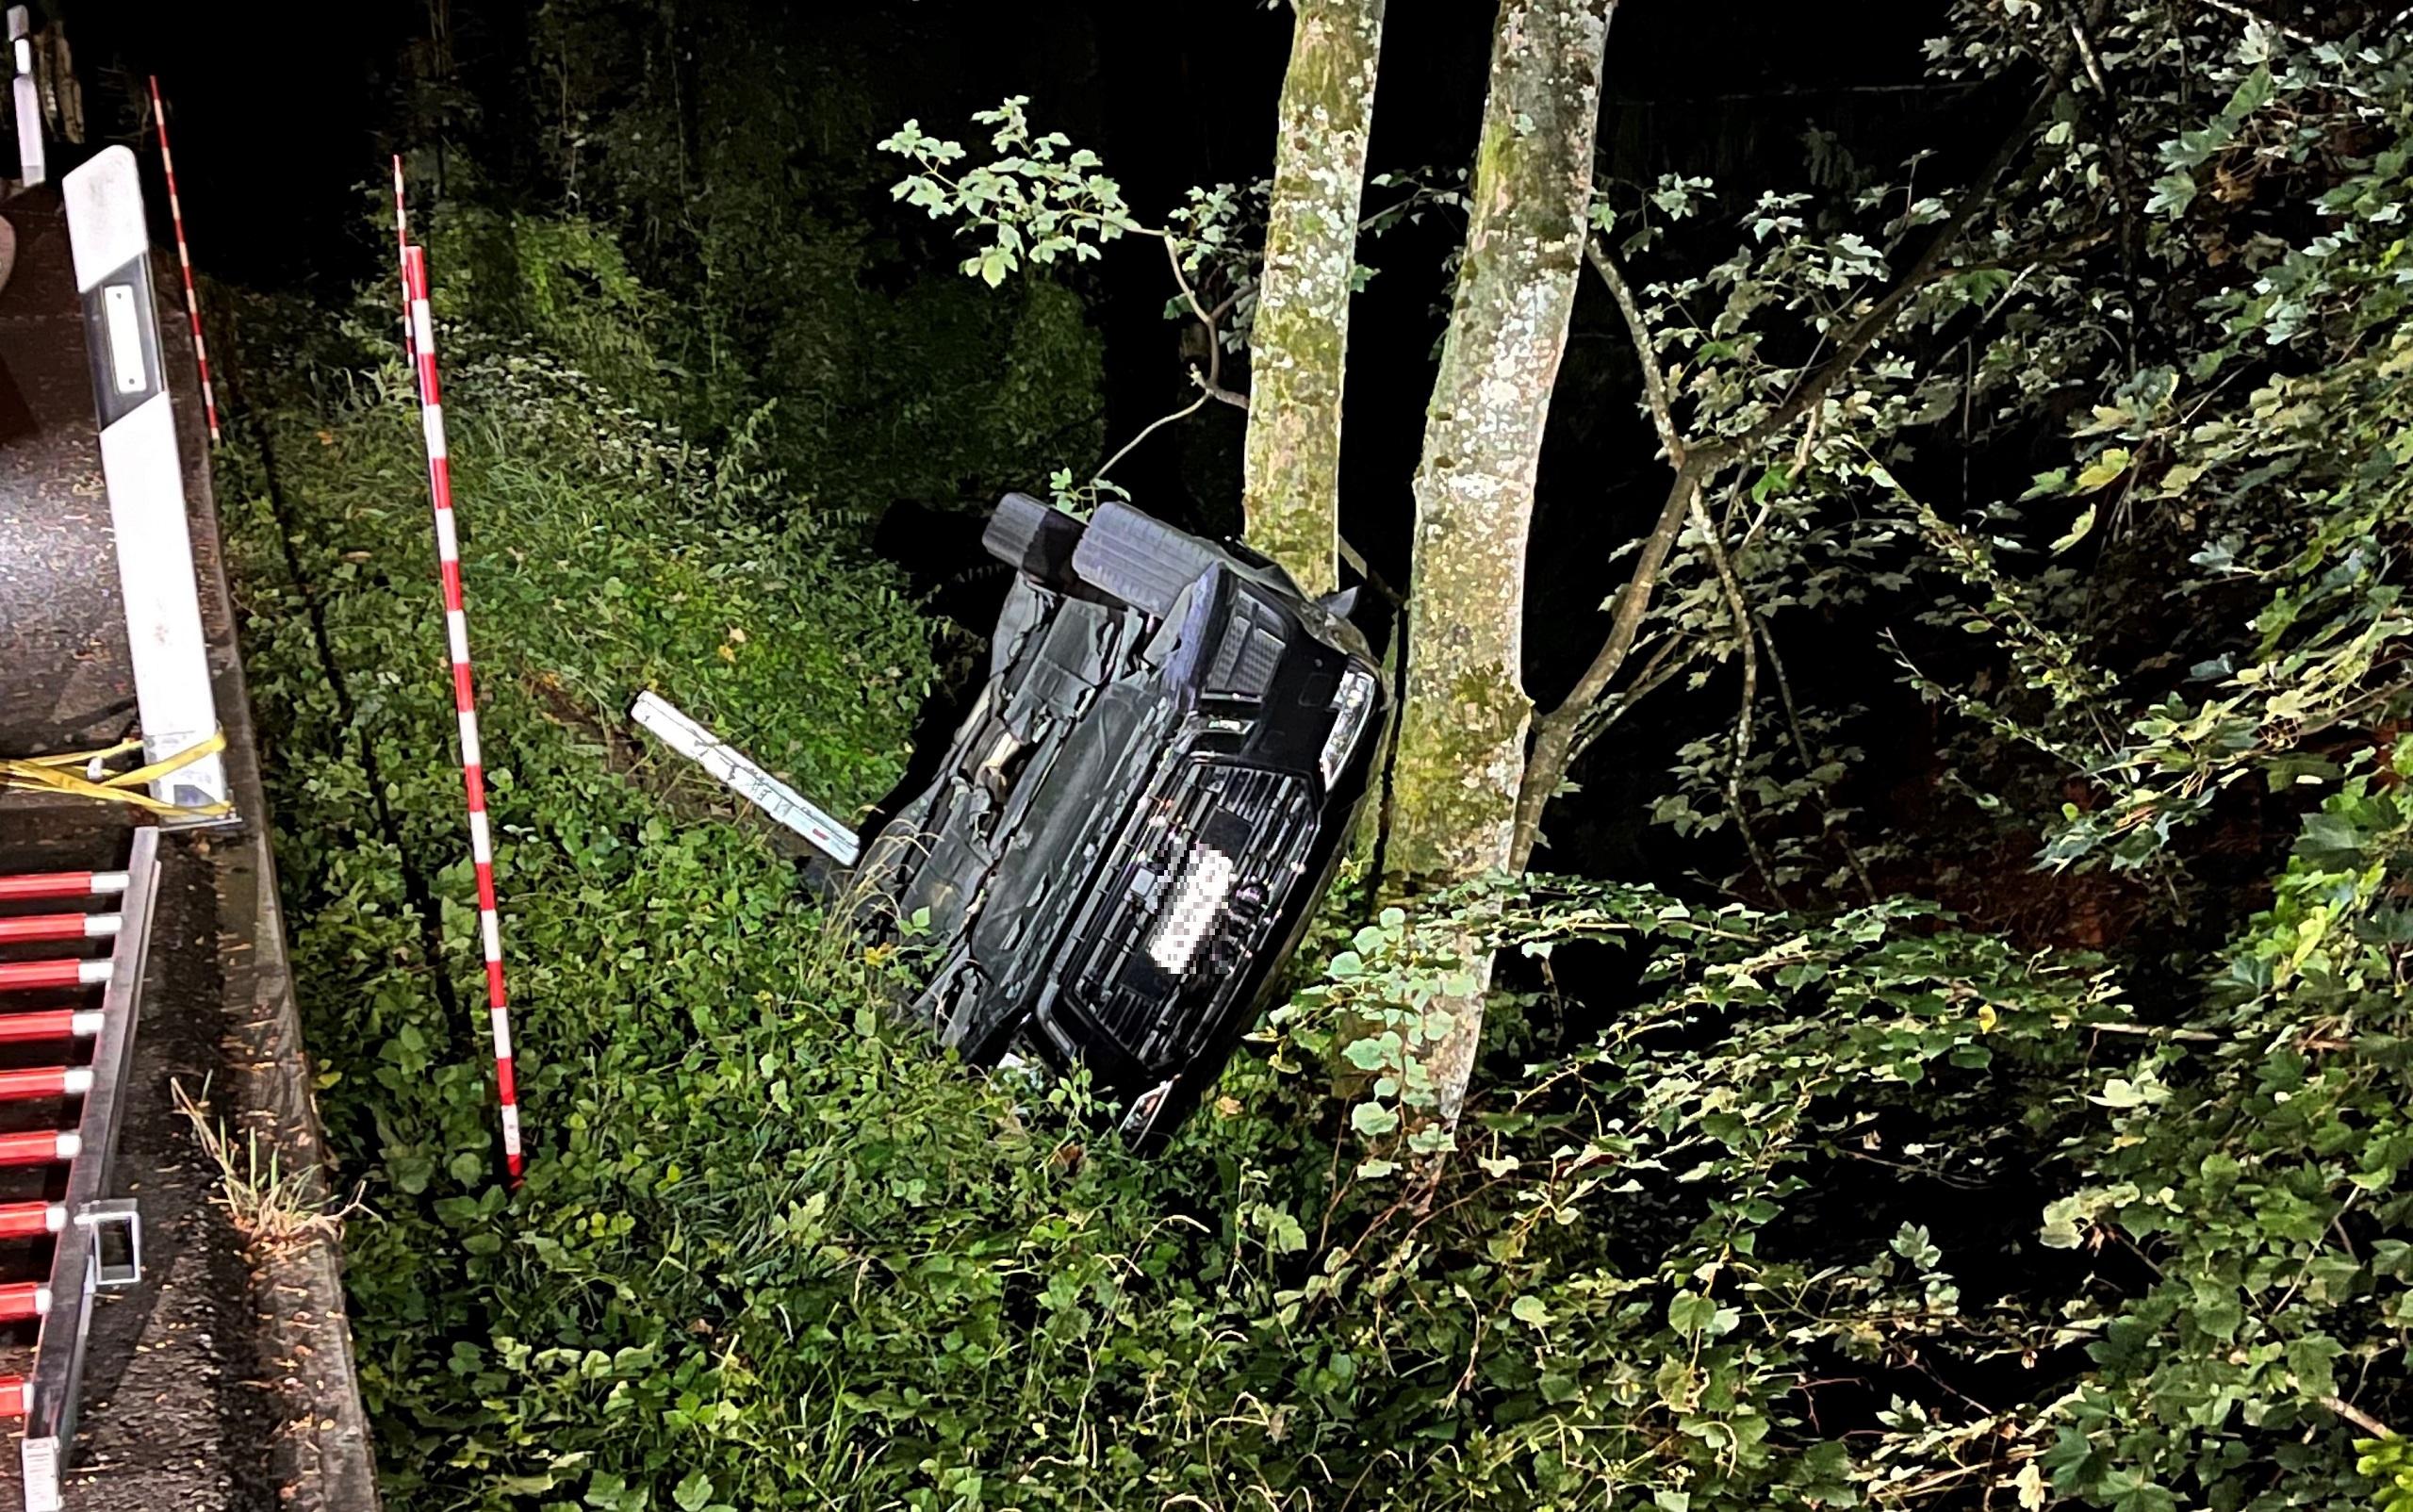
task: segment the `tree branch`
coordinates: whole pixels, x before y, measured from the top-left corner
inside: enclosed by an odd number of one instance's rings
[[[1239,297],[1237,291],[1210,311],[1204,307],[1184,271],[1174,239],[1169,233],[1157,232],[1167,251],[1171,270],[1184,300],[1205,332],[1207,369],[1202,377],[1193,368],[1189,374],[1206,396],[1246,412],[1250,408],[1247,396],[1221,386],[1222,348],[1219,320]]]
[[[1749,748],[1756,700],[1758,666],[1753,619],[1719,538],[1717,527],[1702,504],[1700,492],[1693,492],[1686,512],[1699,533],[1732,620],[1742,663],[1742,687],[1724,796],[1726,804],[1753,867],[1780,908],[1790,907],[1744,811],[1742,803],[1742,781]]]
[[[2074,53],[2054,65],[2034,99],[1977,177],[1967,183],[1925,249],[1899,279],[1840,335],[1830,356],[1761,419],[1732,440],[1670,452],[1676,472],[1656,525],[1643,543],[1633,574],[1617,597],[1608,637],[1564,700],[1534,720],[1532,744],[1518,800],[1508,864],[1522,870],[1538,837],[1541,813],[1565,777],[1583,717],[1600,699],[1628,660],[1656,588],[1658,577],[1703,481],[1739,460],[1822,402],[1884,335],[1916,293],[1940,274],[1946,255],[1991,202],[1995,187],[2049,114],[2076,61]],[[1645,365],[1646,388],[1651,387],[1656,359],[1621,277],[1600,258],[1594,261],[1618,300]],[[1650,404],[1664,440],[1674,434],[1661,373]]]
[[[1197,383],[1206,397],[1246,412],[1250,409],[1250,401],[1247,395],[1223,387],[1210,376],[1202,376],[1193,369],[1191,372],[1192,381]]]
[[[1633,294],[1610,255],[1597,238],[1586,237],[1584,252],[1587,260],[1608,287],[1625,320],[1642,370],[1646,393],[1655,427],[1672,465],[1681,468],[1685,460],[1685,445],[1674,422],[1666,378],[1650,332]]]
[[[1655,525],[1638,553],[1634,569],[1616,600],[1610,634],[1573,688],[1553,713],[1594,702],[1619,671],[1632,649],[1648,609],[1659,573],[1681,533],[1683,523],[1699,488],[1699,478],[1690,467],[1679,468]]]
[[[1607,731],[1648,696],[1693,665],[1704,652],[1703,643],[1697,638],[1678,639],[1664,640],[1629,682],[1584,713],[1599,716],[1578,724],[1566,758],[1569,770]]]
[[[1659,639],[1650,654],[1630,681],[1612,697],[1601,699],[1595,709],[1606,712],[1603,718],[1579,731],[1569,760],[1580,757],[1594,739],[1625,712],[1628,707],[1686,667],[1702,653],[1699,639],[1669,636]]]
[[[1104,480],[1111,468],[1157,430],[1195,413],[1206,403],[1212,395],[1193,371],[1192,380],[1202,388],[1199,397],[1187,406],[1160,417],[1143,428],[1096,469],[1092,476],[1092,483]]]
[[[1692,500],[1699,486],[1694,459],[1679,466],[1656,524],[1643,543],[1631,576],[1616,600],[1609,635],[1568,694],[1550,713],[1535,717],[1532,750],[1518,796],[1510,861],[1511,869],[1522,870],[1538,835],[1540,813],[1564,775],[1582,715],[1597,702],[1629,658],[1650,602],[1659,573],[1677,539]]]
[[[1196,319],[1206,327],[1211,337],[1215,328],[1215,321],[1201,304],[1183,269],[1178,248],[1174,237],[1169,233],[1157,232],[1166,250],[1173,275],[1181,293]]]
[[[1942,272],[1945,257],[1990,202],[1995,185],[2009,170],[2050,110],[2067,77],[2068,59],[2048,76],[2047,82],[1979,174],[1964,186],[1950,213],[1912,267],[1842,335],[1825,364],[1742,436],[1714,449],[1712,466],[1723,465],[1745,455],[1821,402],[1888,331],[1912,297]]]
[[[2393,1438],[2400,1437],[2388,1424],[2337,1395],[2331,1394],[2320,1398],[2322,1405],[2343,1420],[2377,1438]]]

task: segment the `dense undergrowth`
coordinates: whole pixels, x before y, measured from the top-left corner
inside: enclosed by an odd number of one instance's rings
[[[1476,891],[1458,915],[1528,954],[1587,941],[1649,951],[1637,1005],[1610,1037],[1496,1088],[1439,1188],[1404,1187],[1393,1125],[1330,1095],[1335,1023],[1407,1011],[1437,982],[1432,930],[1387,912],[1348,945],[1165,1159],[1146,1164],[1088,1141],[1056,1098],[1030,1108],[889,1031],[875,1007],[897,965],[826,932],[786,862],[604,738],[629,691],[654,682],[843,804],[887,781],[925,666],[917,628],[881,572],[730,516],[743,467],[695,456],[555,360],[453,329],[453,415],[532,1139],[532,1176],[517,1200],[495,1185],[468,890],[413,424],[393,366],[325,352],[289,370],[263,417],[273,472],[228,488],[298,968],[337,1151],[371,1195],[348,1235],[352,1317],[388,1496],[400,1507],[1411,1505],[1801,1506],[2043,1498],[2123,1471],[2117,1428],[2191,1442],[2181,1420],[2119,1405],[2152,1376],[2155,1316],[2120,1310],[2142,1261],[2037,1247],[2044,1203],[2102,1157],[2254,1115],[2279,1147],[2342,1148],[2323,1125],[2273,1120],[2272,1097],[2338,1102],[2301,1057],[2231,1066],[2265,1088],[2217,1116],[2159,1051],[2141,1074],[2104,1051],[2136,1029],[2100,961],[2026,954],[1901,903],[1803,921],[1574,882]],[[2319,1264],[2310,1173],[2260,1177],[2200,1157],[2198,1170],[2272,1222],[2239,1262],[2300,1320],[2220,1389],[2254,1423],[2203,1439],[2281,1475],[2252,1505],[2332,1504],[2355,1484],[2347,1436],[2316,1397],[2388,1356],[2321,1332],[2319,1318],[2365,1307],[2402,1245],[2347,1266]],[[2299,893],[2401,846],[2407,817],[2366,772],[2308,838]],[[2058,1202],[2042,1243],[2070,1245],[2133,1185]],[[441,902],[441,967],[428,969],[412,871]],[[2100,1500],[2138,1509],[2177,1504],[2140,1477]],[[1501,1006],[1512,1041],[1552,1011],[1533,997]]]
[[[2208,304],[2174,301],[2198,360],[2105,386],[2032,514],[2106,507],[2100,560],[2022,551],[2017,519],[1947,523],[1872,460],[1850,479],[1854,506],[1921,543],[1920,593],[1997,653],[1983,682],[1917,681],[1971,734],[1952,779],[2046,848],[2028,887],[2084,900],[2126,876],[2193,899],[2212,861],[2233,867],[2221,937],[2200,946],[2164,916],[2105,957],[1976,929],[1914,898],[1840,902],[1798,914],[1579,879],[1480,884],[1406,913],[1344,899],[1310,946],[1306,983],[1162,1159],[1141,1164],[1086,1130],[1074,1089],[1041,1096],[964,1075],[878,1012],[909,960],[834,933],[762,835],[620,734],[629,695],[653,685],[842,810],[888,785],[932,670],[926,631],[886,567],[844,554],[850,532],[768,468],[741,423],[707,451],[668,428],[680,372],[641,340],[648,292],[596,227],[465,211],[437,224],[439,266],[479,270],[440,309],[532,1147],[524,1192],[495,1186],[483,1015],[417,430],[373,288],[339,337],[287,305],[244,312],[251,439],[232,451],[221,495],[237,560],[302,998],[337,1158],[369,1194],[347,1237],[353,1322],[388,1499],[398,1507],[1636,1507],[2405,1508],[2413,1127],[2406,1120],[2413,835],[2401,569],[2413,517],[2413,342],[2403,292],[2413,75],[2400,52],[2281,63],[2229,58],[2227,131],[2175,140],[2169,172],[2323,175],[2308,228],[2251,242],[2257,276]],[[1480,1094],[1445,1166],[1423,1164],[1405,1055],[1467,933],[1598,988],[1573,1004],[1535,966],[1497,1000]],[[2085,574],[2187,621],[2185,679],[2107,627]],[[2157,249],[2195,244],[2177,192]]]

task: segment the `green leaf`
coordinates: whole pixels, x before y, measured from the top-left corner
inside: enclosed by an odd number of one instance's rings
[[[2056,1200],[2045,1207],[2038,1241],[2048,1248],[2067,1250],[2078,1248],[2083,1237],[2080,1222],[2083,1207],[2080,1197],[2071,1196]]]
[[[1381,1103],[1360,1102],[1352,1109],[1351,1126],[1359,1134],[1371,1138],[1388,1134],[1399,1126],[1401,1120],[1396,1109]]]
[[[2074,521],[2069,530],[2052,543],[2050,550],[2056,555],[2065,552],[2082,541],[2091,532],[2096,520],[2096,508],[2091,504],[2082,510]]]
[[[2127,449],[2112,448],[2105,451],[2084,466],[2076,477],[2073,491],[2083,494],[2099,490],[2125,474],[2132,457]]]
[[[1351,1041],[1344,1051],[1344,1058],[1357,1069],[1372,1071],[1392,1063],[1395,1060],[1398,1046],[1396,1035],[1366,1035]]]
[[[1711,1328],[1717,1319],[1718,1307],[1715,1300],[1702,1294],[1688,1290],[1679,1291],[1667,1304],[1666,1314],[1668,1324],[1679,1333],[1688,1337],[1700,1334]]]

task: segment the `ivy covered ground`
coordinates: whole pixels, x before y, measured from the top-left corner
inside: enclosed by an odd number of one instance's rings
[[[961,1074],[878,1012],[911,961],[832,931],[761,836],[615,734],[630,696],[653,685],[841,810],[888,786],[934,672],[929,632],[847,517],[764,460],[814,454],[756,404],[719,403],[708,449],[671,428],[694,386],[647,337],[671,317],[592,225],[451,205],[431,219],[532,1150],[525,1191],[498,1189],[468,872],[419,447],[380,283],[337,330],[325,311],[258,303],[238,311],[245,432],[222,472],[304,1009],[341,1173],[365,1192],[346,1236],[353,1324],[389,1502],[398,1508],[1587,1508],[2386,1509],[2413,1507],[2406,1345],[2413,1329],[2413,760],[2403,567],[2413,540],[2413,308],[2403,206],[2413,194],[2413,60],[2400,44],[2287,50],[2259,31],[2175,73],[2172,135],[2142,249],[2175,267],[2244,270],[2126,318],[2171,338],[2165,364],[2065,359],[2029,497],[1985,512],[1920,503],[1914,469],[1845,446],[1805,499],[1903,545],[1886,587],[1983,653],[1977,675],[1908,675],[1936,712],[1932,800],[1855,818],[1894,852],[1885,884],[1773,912],[1748,886],[1498,879],[1388,910],[1344,887],[1302,959],[1298,989],[1163,1159],[1136,1163],[1077,1116],[1078,1088],[1026,1095]],[[1410,1054],[1468,937],[1507,953],[1470,1114],[1437,1165]],[[2117,902],[2128,922],[2101,955],[1889,893],[1919,851],[1966,854],[1975,834],[2012,860],[1981,879],[2079,914]],[[2128,307],[2074,275],[2017,321],[2000,361],[2039,371],[2018,344],[2100,335],[2057,310]],[[1073,381],[996,388],[995,434],[1026,438]],[[2037,180],[2066,205],[2099,165],[2073,147]],[[2224,229],[2256,174],[2288,213]],[[1813,811],[1769,787],[1762,822]]]
[[[2264,1487],[2221,1505],[2352,1505],[2387,1461],[2324,1405],[2392,1356],[2364,1323],[2401,1307],[2405,1246],[2324,1257],[2326,1169],[2351,1154],[2388,1213],[2403,1126],[2373,1062],[2289,1049],[2257,1018],[2386,988],[2387,868],[2413,824],[2397,795],[2413,752],[2356,765],[2198,1023],[2141,1033],[2107,964],[2081,954],[2030,955],[1904,901],[1801,920],[1570,881],[1477,888],[1414,926],[1396,910],[1319,940],[1321,971],[1165,1159],[1143,1164],[1085,1135],[1072,1089],[1026,1107],[889,1029],[877,1008],[900,965],[828,930],[785,861],[605,735],[633,689],[655,684],[842,807],[892,780],[929,665],[923,631],[883,569],[757,523],[744,461],[700,455],[557,359],[453,323],[451,400],[532,1139],[532,1175],[517,1199],[496,1185],[472,920],[415,423],[372,314],[337,339],[295,344],[225,485],[305,1012],[337,1154],[368,1200],[347,1233],[353,1321],[389,1503],[398,1507],[1239,1506],[1838,1506],[2086,1495],[2139,1512],[2179,1504],[2136,1467],[2199,1465],[2213,1485]],[[1613,945],[1642,976],[1630,1011],[1593,1046],[1512,1070],[1563,1008],[1542,994],[1500,1004],[1496,1088],[1439,1187],[1412,1180],[1408,1130],[1343,1064],[1382,1076],[1447,966],[1439,942],[1467,928],[1527,955]],[[2142,1208],[2166,1212],[2191,1272],[2154,1282]],[[2176,1062],[2245,1028],[2264,1054]],[[2324,951],[2319,929],[2351,917],[2374,945]]]

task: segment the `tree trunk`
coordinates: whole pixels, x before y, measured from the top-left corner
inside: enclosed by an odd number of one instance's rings
[[[1465,879],[1509,863],[1532,707],[1520,677],[1525,557],[1545,417],[1564,349],[1584,243],[1602,61],[1612,0],[1503,0],[1495,35],[1490,85],[1471,188],[1467,248],[1432,401],[1415,492],[1417,515],[1409,618],[1407,684],[1394,779],[1394,819],[1387,858],[1392,881],[1408,891]],[[1454,1119],[1472,1064],[1491,961],[1468,950],[1475,990],[1444,1005],[1451,1029],[1422,1056],[1443,1119]]]
[[[1311,596],[1330,591],[1338,583],[1338,488],[1344,366],[1355,250],[1385,0],[1297,0],[1294,41],[1278,110],[1275,168],[1251,353],[1250,414],[1244,454],[1244,514],[1248,541],[1290,571]]]

